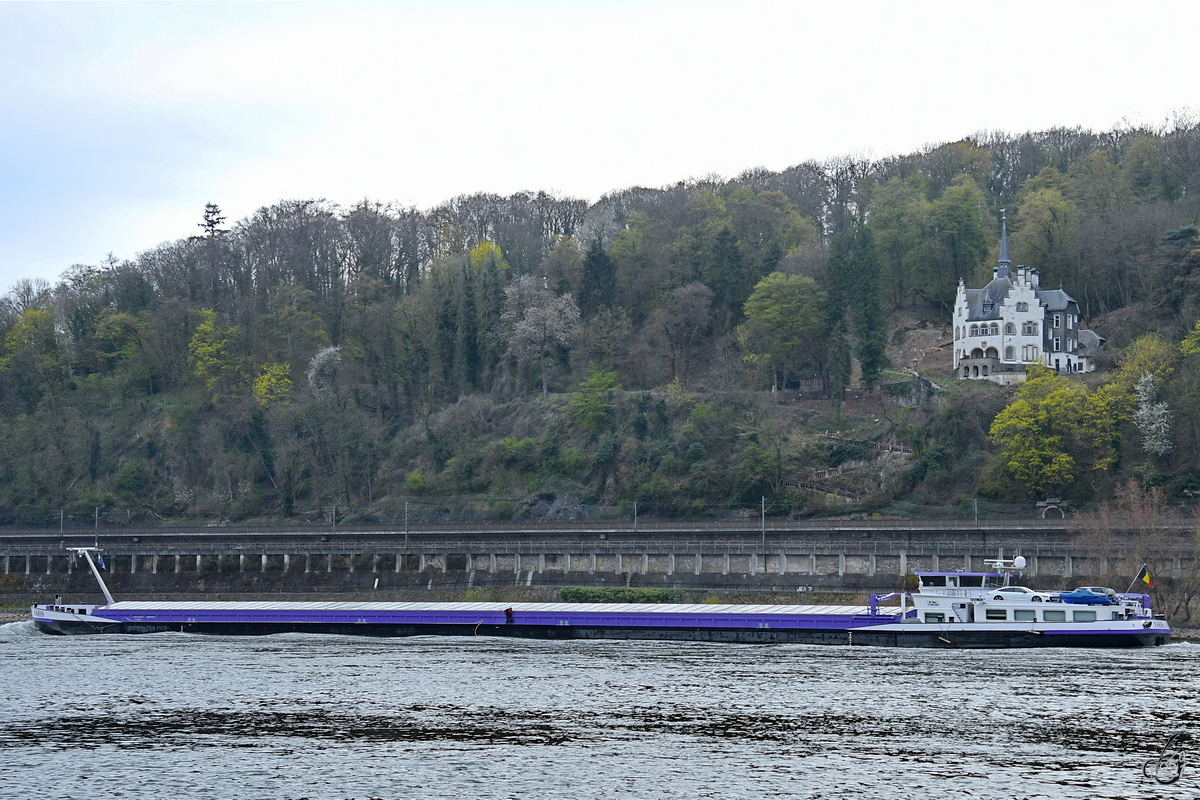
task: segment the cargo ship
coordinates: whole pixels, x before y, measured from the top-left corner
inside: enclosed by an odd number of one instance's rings
[[[915,591],[870,596],[868,605],[758,605],[569,603],[392,602],[115,601],[91,557],[96,548],[70,548],[88,562],[107,602],[102,605],[57,602],[30,608],[36,628],[50,634],[129,634],[171,632],[229,635],[316,633],[386,637],[417,636],[500,636],[543,639],[636,639],[755,643],[788,643],[957,648],[1063,647],[1124,647],[1166,645],[1172,633],[1168,622],[1152,613],[1148,594],[1120,593],[1099,586],[1067,592],[1042,592],[1011,584],[1025,566],[1023,558],[988,560],[989,572],[919,572]]]

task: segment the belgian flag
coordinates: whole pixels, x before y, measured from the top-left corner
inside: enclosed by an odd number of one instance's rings
[[[1153,589],[1154,587],[1151,575],[1147,566],[1143,565],[1143,566],[1135,579],[1135,584],[1139,581],[1144,582],[1147,586],[1147,588]]]

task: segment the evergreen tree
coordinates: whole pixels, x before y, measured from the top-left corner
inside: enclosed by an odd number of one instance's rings
[[[868,387],[875,383],[887,362],[885,353],[886,323],[880,300],[879,265],[871,231],[865,224],[855,221],[850,228],[835,234],[825,272],[830,294],[828,325],[831,331],[841,326],[846,332],[846,342],[839,343],[836,336],[831,338],[830,347],[849,347],[859,361],[862,372],[862,383]],[[853,346],[849,343],[852,330]]]
[[[461,270],[457,293],[455,355],[456,378],[461,391],[472,391],[478,388],[481,358],[475,295],[475,283],[472,270],[469,264],[465,264]]]
[[[732,230],[726,226],[715,237],[708,264],[704,272],[704,283],[714,291],[714,307],[724,312],[730,325],[740,318],[743,304],[752,290],[753,284],[748,273],[740,247]]]
[[[856,224],[854,233],[853,268],[852,274],[854,279],[853,299],[856,352],[862,371],[862,383],[869,388],[877,381],[882,370],[888,364],[885,352],[886,330],[886,321],[881,307],[879,266],[871,230],[865,224]]]
[[[829,342],[825,369],[827,385],[836,411],[840,414],[844,392],[849,384],[852,370],[851,347],[850,339],[844,319],[837,319],[829,333]]]
[[[591,243],[584,259],[582,282],[580,293],[580,310],[584,319],[591,318],[599,310],[611,307],[615,298],[616,288],[616,273],[615,264],[605,251],[601,242],[597,239]]]

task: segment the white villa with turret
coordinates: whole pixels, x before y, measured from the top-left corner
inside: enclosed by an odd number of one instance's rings
[[[1061,374],[1090,372],[1095,369],[1094,354],[1105,340],[1090,330],[1079,330],[1079,304],[1063,290],[1043,290],[1037,270],[1023,265],[1013,270],[1009,262],[1006,223],[1002,223],[1000,256],[991,281],[983,289],[968,289],[960,279],[954,309],[954,364],[956,376],[965,379],[981,379],[1006,384],[1024,381],[1027,365],[1040,364]]]

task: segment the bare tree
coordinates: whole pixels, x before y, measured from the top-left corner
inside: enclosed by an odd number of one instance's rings
[[[25,278],[17,281],[6,296],[0,299],[0,314],[7,322],[11,322],[27,311],[44,308],[48,306],[51,300],[51,289],[49,283],[43,279],[39,278],[31,279]]]
[[[500,320],[504,327],[508,354],[520,364],[526,365],[536,361],[540,364],[542,396],[547,397],[547,358],[558,347],[566,346],[580,319],[580,312],[571,294],[556,296],[544,286],[544,279],[527,275],[517,278],[506,290],[505,306]]]
[[[1190,620],[1193,602],[1200,593],[1200,543],[1195,526],[1167,504],[1159,487],[1145,487],[1135,479],[1116,487],[1113,502],[1105,502],[1094,512],[1082,514],[1073,522],[1072,528],[1078,535],[1077,544],[1092,562],[1107,564],[1106,578],[1116,583],[1133,581],[1144,564],[1153,578],[1155,608],[1170,618]],[[1115,586],[1120,591],[1127,586]]]
[[[710,327],[713,293],[706,285],[698,282],[672,290],[664,305],[652,314],[647,324],[652,336],[664,344],[671,371],[672,380],[678,379],[683,385],[687,385],[690,364],[694,351]]]

